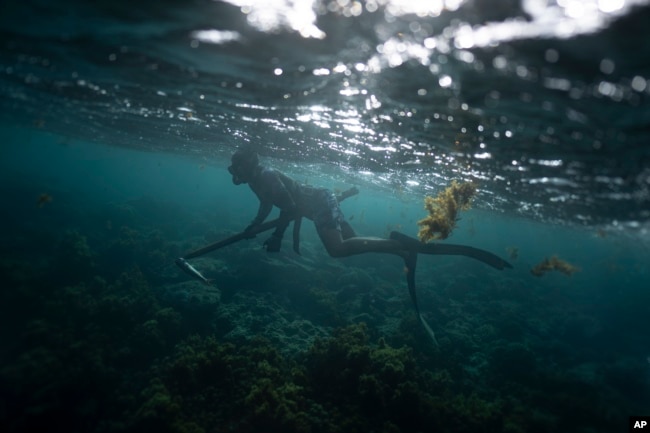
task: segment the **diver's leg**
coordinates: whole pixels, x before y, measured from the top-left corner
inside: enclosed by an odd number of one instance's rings
[[[488,251],[469,246],[443,243],[424,243],[416,239],[399,232],[394,231],[390,233],[390,239],[398,241],[405,248],[412,252],[436,255],[461,255],[473,258],[482,262],[499,270],[507,268],[512,268],[512,265],[498,256]]]
[[[334,194],[324,189],[318,201],[318,208],[313,219],[319,236],[330,256],[335,257],[343,257],[371,252],[395,254],[405,258],[409,255],[399,240],[369,237],[357,237],[349,223],[346,222]]]
[[[353,237],[344,239],[342,232],[337,229],[331,228],[317,229],[320,238],[331,257],[343,257],[360,254],[373,252],[394,254],[404,258],[408,255],[403,246],[400,242],[395,240],[371,237]]]
[[[340,222],[342,238],[345,240],[346,239],[352,238],[357,236],[354,230],[350,224],[346,221],[344,220]]]

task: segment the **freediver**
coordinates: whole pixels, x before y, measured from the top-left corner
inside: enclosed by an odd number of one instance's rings
[[[247,183],[259,200],[259,208],[256,216],[246,228],[244,233],[251,233],[253,238],[256,227],[263,223],[271,212],[274,206],[280,209],[279,223],[273,233],[263,244],[267,252],[278,252],[286,229],[292,220],[303,217],[313,221],[319,237],[330,257],[342,257],[373,252],[394,254],[404,258],[407,268],[414,265],[416,252],[411,252],[401,240],[358,236],[345,219],[336,196],[331,190],[302,184],[275,169],[269,168],[260,164],[257,152],[247,146],[236,151],[232,156],[228,170],[235,185]]]
[[[512,267],[508,262],[487,251],[462,245],[431,243],[427,244],[396,231],[391,232],[390,239],[374,237],[359,237],[345,219],[338,202],[357,193],[355,187],[338,197],[330,190],[301,184],[277,170],[265,167],[260,164],[258,154],[250,147],[245,147],[236,151],[232,156],[228,170],[235,185],[247,183],[258,198],[260,203],[256,216],[243,232],[196,250],[176,260],[176,264],[185,272],[209,285],[209,280],[186,261],[241,240],[254,238],[257,234],[275,227],[275,231],[263,244],[267,252],[279,252],[286,227],[293,221],[294,250],[299,253],[299,242],[300,222],[303,217],[313,221],[319,236],[329,255],[333,257],[342,257],[373,252],[393,254],[404,258],[407,283],[411,299],[421,323],[433,341],[437,345],[435,334],[420,312],[416,294],[415,275],[418,253],[434,255],[461,255],[473,258],[499,270]],[[274,206],[280,208],[280,216],[275,220],[264,223]]]
[[[329,255],[333,257],[344,257],[372,252],[393,254],[404,258],[407,284],[412,301],[420,321],[433,341],[437,346],[435,334],[420,312],[416,294],[415,275],[418,253],[437,254],[468,255],[500,269],[510,264],[487,252],[470,247],[455,245],[424,244],[418,240],[395,231],[391,232],[390,239],[374,237],[358,237],[350,224],[345,220],[336,195],[328,189],[309,186],[298,182],[277,170],[265,167],[260,164],[258,154],[251,148],[245,147],[233,153],[228,170],[235,185],[247,183],[260,202],[257,214],[241,235],[252,239],[260,231],[260,227],[276,205],[280,210],[280,216],[274,232],[264,243],[267,252],[279,252],[286,227],[294,220],[294,250],[298,253],[298,238],[300,227],[300,219],[304,217],[313,221],[319,236]]]

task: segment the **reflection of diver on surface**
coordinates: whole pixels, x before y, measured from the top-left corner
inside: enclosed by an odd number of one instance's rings
[[[275,228],[272,234],[263,244],[267,252],[278,252],[281,247],[281,242],[287,227],[293,220],[293,250],[299,254],[299,240],[300,222],[303,217],[313,221],[320,239],[331,257],[342,257],[373,252],[393,254],[403,257],[406,267],[408,288],[417,313],[422,324],[435,342],[435,335],[420,313],[415,290],[415,272],[418,254],[445,255],[462,255],[473,258],[497,269],[502,269],[512,267],[509,263],[489,252],[468,246],[448,244],[425,243],[395,231],[391,232],[389,239],[374,237],[358,237],[344,217],[338,202],[358,193],[357,189],[353,188],[337,196],[332,191],[299,183],[279,171],[261,166],[256,152],[249,148],[237,150],[233,155],[228,169],[236,186],[247,182],[260,201],[258,213],[244,231],[235,235],[189,253],[175,262],[185,272],[204,282],[209,281],[185,260],[200,256],[244,239],[251,239],[260,233]],[[275,220],[264,222],[275,206],[280,209],[280,216]]]

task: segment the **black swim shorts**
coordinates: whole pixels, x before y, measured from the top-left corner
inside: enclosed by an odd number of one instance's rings
[[[319,190],[315,198],[316,204],[313,220],[317,230],[326,229],[332,229],[341,230],[341,223],[344,219],[344,216],[339,206],[338,200],[333,192],[327,189]]]

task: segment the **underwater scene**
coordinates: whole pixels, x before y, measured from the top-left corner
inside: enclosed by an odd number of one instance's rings
[[[23,0],[0,4],[0,347],[0,432],[341,433],[401,432],[608,433],[627,431],[632,416],[650,416],[650,21],[650,0],[243,0],[75,1]],[[257,162],[285,180],[296,202],[327,187],[327,216],[310,208],[296,217],[281,200],[260,214],[261,187],[252,178]],[[235,152],[253,151],[258,160],[242,175]]]

